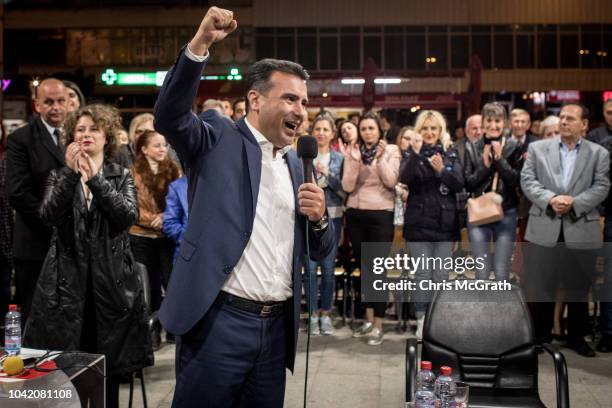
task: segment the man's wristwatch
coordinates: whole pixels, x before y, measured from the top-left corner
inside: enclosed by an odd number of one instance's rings
[[[312,222],[313,230],[317,231],[321,231],[328,227],[328,217],[326,212],[323,217],[318,221],[316,222]]]

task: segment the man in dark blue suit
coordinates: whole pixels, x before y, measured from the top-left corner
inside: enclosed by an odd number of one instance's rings
[[[301,163],[290,146],[306,114],[307,92],[306,86],[307,74],[300,65],[288,61],[262,60],[252,66],[246,78],[248,109],[247,116],[235,123],[212,109],[197,117],[191,111],[191,102],[196,95],[202,70],[206,63],[210,46],[224,38],[238,27],[231,11],[211,7],[204,17],[196,35],[181,52],[174,67],[168,73],[155,107],[155,128],[166,136],[187,168],[189,180],[189,221],[159,316],[165,329],[177,335],[176,384],[173,407],[282,407],[284,398],[285,368],[293,369],[296,351],[301,292],[301,270],[300,257],[304,250],[306,232],[312,259],[320,260],[332,250],[333,232],[327,222],[323,189],[311,183],[305,183]],[[310,221],[306,231],[306,218]]]

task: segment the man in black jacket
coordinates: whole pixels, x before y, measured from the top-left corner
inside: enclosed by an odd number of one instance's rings
[[[16,212],[16,216],[13,243],[16,284],[15,302],[21,306],[23,326],[27,319],[36,283],[45,257],[50,245],[51,231],[40,219],[39,210],[43,198],[45,182],[51,170],[63,166],[64,159],[60,143],[61,129],[66,116],[67,94],[64,84],[55,78],[47,78],[41,82],[36,92],[35,109],[40,115],[26,126],[19,129],[8,137],[7,152],[7,182],[9,201]]]
[[[604,102],[603,109],[603,113],[605,121],[605,124],[601,126],[590,131],[586,137],[587,140],[600,144],[603,144],[604,140],[611,136],[612,136],[612,99],[609,99]]]

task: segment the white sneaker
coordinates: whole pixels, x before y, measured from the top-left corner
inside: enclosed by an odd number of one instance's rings
[[[317,316],[312,316],[310,319],[310,335],[316,336],[320,335],[319,320]]]
[[[424,316],[422,316],[417,319],[417,327],[416,334],[415,334],[418,339],[422,339],[423,334],[424,320]]]
[[[333,323],[332,320],[329,315],[322,315],[320,319],[320,330],[323,335],[333,335],[334,331]]]
[[[367,344],[371,346],[376,346],[382,344],[383,340],[383,331],[377,328],[373,328],[368,335],[368,339]]]
[[[362,337],[368,334],[373,328],[373,323],[371,322],[364,322],[361,326],[354,331],[352,336],[355,338]]]

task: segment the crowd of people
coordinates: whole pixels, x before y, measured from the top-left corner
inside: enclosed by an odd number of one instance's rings
[[[159,310],[189,217],[187,169],[162,134],[156,132],[152,114],[138,114],[124,130],[119,111],[110,105],[88,104],[76,84],[49,78],[42,81],[34,94],[35,120],[0,140],[0,313],[4,314],[11,299],[11,276],[14,269],[14,303],[20,304],[25,328],[24,344],[32,347],[96,352],[107,355],[109,406],[117,406],[118,385],[127,374],[153,363],[153,351],[161,346],[161,327],[148,328],[148,315]],[[324,190],[329,221],[334,227],[336,249],[342,244],[352,249],[352,258],[360,260],[363,242],[392,243],[401,239],[412,252],[431,257],[450,257],[465,227],[473,256],[487,259],[485,267],[476,271],[476,279],[514,280],[513,261],[522,257],[515,244],[526,240],[546,248],[557,242],[600,242],[599,215],[605,216],[604,241],[612,241],[612,206],[609,153],[612,149],[612,100],[604,103],[605,125],[588,132],[589,111],[577,102],[564,105],[557,116],[548,116],[535,127],[524,109],[507,110],[500,102],[488,103],[451,136],[446,118],[436,110],[421,110],[413,126],[396,129],[388,116],[369,112],[342,120],[322,111],[298,131],[316,137],[318,154],[314,161],[315,183]],[[560,306],[539,301],[531,306],[539,341],[549,341],[553,335],[566,337],[567,345],[586,357],[596,353],[583,339],[588,330],[588,295],[592,280],[565,282],[580,287],[581,300],[569,304],[567,332],[559,325]],[[310,334],[333,335],[334,273],[339,255],[335,250],[319,262],[306,262],[305,298],[311,313]],[[366,337],[368,345],[377,346],[384,340],[385,303],[362,303],[357,289],[356,310],[364,313],[363,322],[354,332],[354,337]],[[465,201],[492,191],[500,197],[503,217],[487,223],[470,222]],[[239,121],[246,113],[245,98],[232,101],[206,100],[201,109],[215,109],[229,121]],[[600,352],[612,351],[612,303],[602,303]],[[418,337],[422,334],[428,297],[417,291],[414,298]],[[415,280],[448,280],[449,270],[423,268],[415,273]],[[151,302],[145,304],[143,281],[136,272],[138,262],[146,267]],[[612,274],[606,271],[604,291],[611,292]],[[175,342],[172,333],[166,333],[166,343]],[[551,269],[546,279],[557,281]]]

